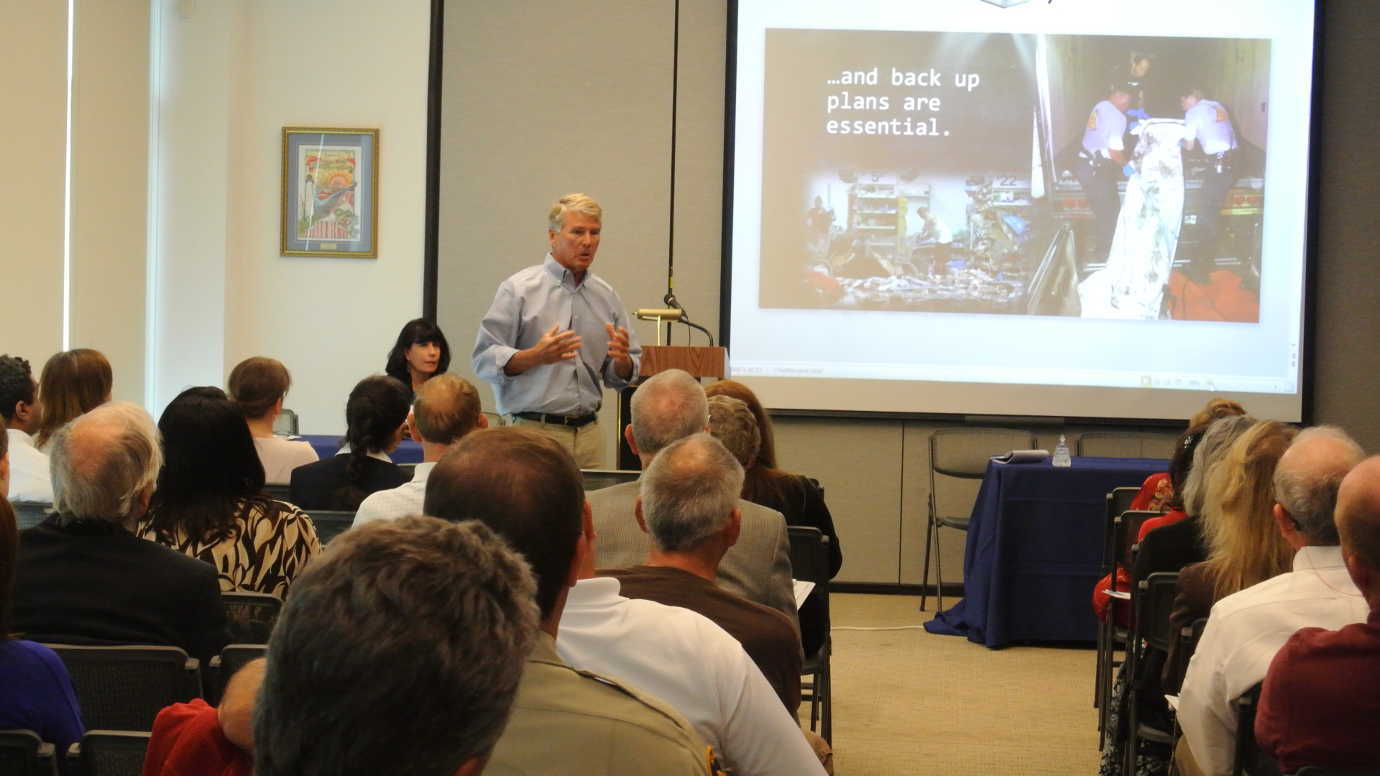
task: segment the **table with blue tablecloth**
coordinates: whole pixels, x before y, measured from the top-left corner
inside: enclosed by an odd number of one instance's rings
[[[1095,642],[1097,622],[1090,607],[1092,588],[1102,574],[1101,561],[1105,521],[1105,495],[1116,487],[1139,486],[1148,475],[1167,470],[1167,461],[1155,459],[1097,458],[1073,458],[1071,468],[1054,468],[1049,461],[1015,464],[989,463],[972,514],[965,551],[963,600],[924,624],[927,632],[967,636],[969,640],[994,648],[1020,642]]]
[[[312,445],[319,458],[325,459],[336,454],[341,446],[342,437],[334,435],[320,435],[306,434],[299,437]],[[411,440],[404,440],[396,450],[389,454],[393,462],[399,464],[413,464],[422,462],[422,451],[419,443]]]

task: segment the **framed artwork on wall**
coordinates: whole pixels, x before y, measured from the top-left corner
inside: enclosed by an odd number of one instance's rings
[[[378,173],[379,130],[375,129],[345,129],[284,127],[282,133],[281,256],[376,258],[378,254]]]

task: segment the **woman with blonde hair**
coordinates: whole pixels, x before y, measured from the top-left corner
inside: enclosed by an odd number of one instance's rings
[[[56,353],[45,363],[39,381],[39,400],[42,405],[42,414],[35,438],[36,447],[45,452],[52,437],[66,423],[111,399],[113,376],[111,366],[107,358],[97,350],[85,348]]]

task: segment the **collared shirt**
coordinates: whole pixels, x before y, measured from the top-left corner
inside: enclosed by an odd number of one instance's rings
[[[424,462],[416,465],[412,480],[395,488],[376,492],[366,497],[357,510],[352,527],[379,520],[391,520],[413,515],[422,515],[427,478],[437,462]]]
[[[48,504],[53,503],[53,492],[51,483],[48,457],[34,446],[32,439],[26,432],[16,429],[7,429],[8,452],[10,463],[10,480],[8,498],[11,502],[28,502]]]
[[[1237,145],[1233,127],[1227,111],[1219,102],[1203,99],[1185,113],[1185,119],[1187,126],[1186,135],[1199,143],[1204,153],[1211,155],[1235,149]]]
[[[614,362],[607,355],[609,340],[604,324],[627,328],[633,376],[639,371],[641,348],[625,308],[611,285],[587,271],[583,283],[576,284],[571,274],[548,253],[542,264],[523,269],[501,283],[492,304],[481,323],[472,357],[475,374],[493,385],[499,413],[537,412],[575,417],[598,411],[602,402],[602,388],[622,389],[629,381],[616,374]],[[517,351],[534,346],[551,327],[574,330],[582,340],[578,358],[535,366],[519,375],[507,376],[503,368]]]
[[[1299,628],[1313,626],[1334,629],[1367,619],[1369,608],[1346,571],[1339,546],[1305,546],[1293,557],[1293,572],[1284,573],[1222,599],[1213,606],[1204,634],[1189,664],[1180,694],[1178,720],[1193,756],[1206,774],[1230,774],[1234,756],[1236,719],[1233,701],[1263,679],[1276,652]]]
[[[815,754],[763,675],[736,639],[709,619],[689,610],[622,596],[618,579],[598,577],[581,580],[571,589],[558,630],[557,651],[571,666],[606,675],[661,698],[681,713],[730,768],[741,774],[790,776],[825,773]]]
[[[1104,99],[1096,104],[1089,116],[1082,141],[1083,148],[1094,155],[1110,159],[1109,150],[1124,151],[1123,137],[1126,131],[1127,123],[1125,115],[1110,102]]]
[[[509,721],[492,752],[485,774],[508,776],[560,773],[579,774],[619,774],[623,776],[708,776],[708,748],[681,715],[661,701],[610,679],[570,667],[558,656],[552,636],[541,631],[523,672]]]

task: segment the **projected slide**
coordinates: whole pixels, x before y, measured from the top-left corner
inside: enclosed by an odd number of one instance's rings
[[[1144,4],[1120,0],[1001,3],[980,0],[775,3],[740,0],[737,11],[732,138],[730,368],[785,408],[1157,418],[1186,417],[1208,394],[1231,394],[1265,415],[1300,417],[1313,11],[1309,4],[1282,0],[1162,1],[1150,13]]]

